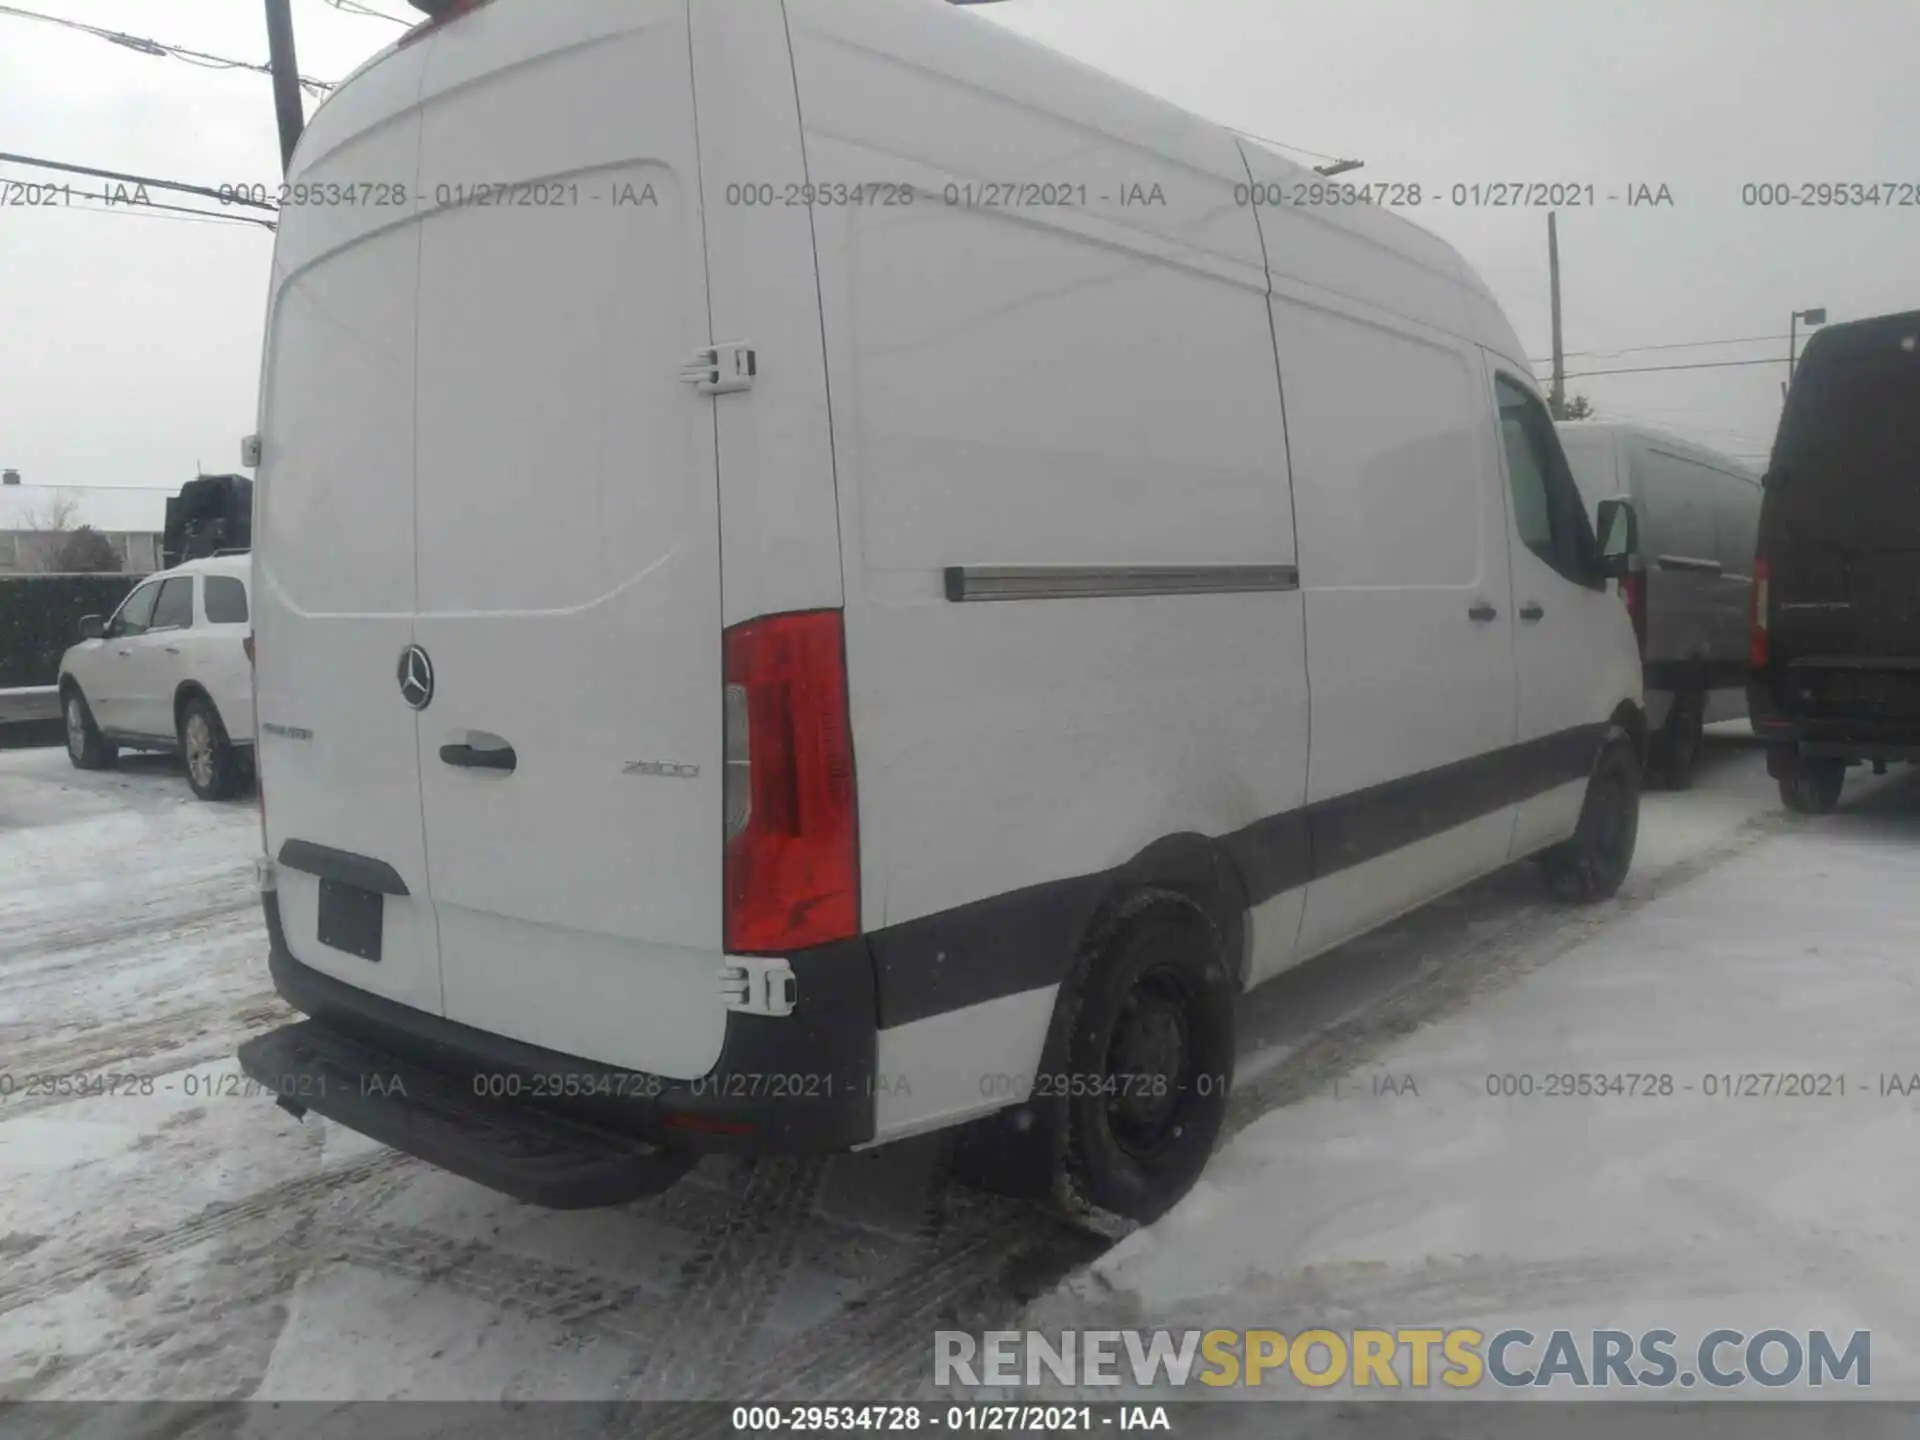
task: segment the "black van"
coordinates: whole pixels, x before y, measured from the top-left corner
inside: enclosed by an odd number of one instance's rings
[[[1847,765],[1920,760],[1920,310],[1833,326],[1812,338],[1794,376],[1765,479],[1751,606],[1749,700],[1754,729],[1768,744],[1768,764],[1790,809],[1823,812],[1837,804]]]

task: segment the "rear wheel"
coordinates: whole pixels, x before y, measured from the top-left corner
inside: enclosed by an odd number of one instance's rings
[[[1631,866],[1637,835],[1641,769],[1628,736],[1616,726],[1610,730],[1590,780],[1574,838],[1542,854],[1541,860],[1551,888],[1557,897],[1577,903],[1589,903],[1609,898],[1617,892]]]
[[[1844,784],[1845,762],[1839,759],[1821,758],[1796,758],[1784,774],[1777,778],[1782,801],[1790,811],[1806,814],[1823,814],[1835,809]]]
[[[1063,997],[1069,1005],[1064,1073],[1046,1080],[1057,1093],[1065,1135],[1054,1199],[1070,1219],[1099,1227],[1105,1218],[1144,1223],[1159,1218],[1190,1190],[1207,1163],[1224,1121],[1233,1068],[1235,983],[1222,957],[1215,928],[1195,906],[1173,893],[1148,893],[1079,965]]]
[[[195,795],[204,800],[218,800],[230,798],[239,791],[242,775],[242,767],[213,704],[203,697],[195,696],[187,701],[181,712],[179,724],[179,740],[189,783]]]
[[[76,685],[67,691],[63,707],[67,749],[73,767],[86,770],[111,769],[117,761],[117,747],[103,737],[99,731],[84,697]]]
[[[1649,746],[1651,766],[1660,783],[1671,790],[1686,790],[1693,781],[1703,737],[1705,698],[1700,691],[1684,691],[1674,695],[1665,725]]]

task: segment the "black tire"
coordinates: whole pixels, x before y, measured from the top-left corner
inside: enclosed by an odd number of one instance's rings
[[[198,798],[209,801],[230,799],[240,791],[243,775],[241,761],[234,750],[214,705],[203,696],[193,696],[180,708],[178,738],[189,785]]]
[[[1065,1063],[1048,1087],[1057,1090],[1061,1144],[1054,1190],[1055,1207],[1079,1223],[1111,1217],[1146,1224],[1159,1218],[1193,1187],[1213,1151],[1225,1118],[1235,1056],[1234,1013],[1238,987],[1221,953],[1218,932],[1197,907],[1174,893],[1154,891],[1135,897],[1101,941],[1084,953],[1064,991]]]
[[[1650,770],[1661,785],[1668,789],[1682,792],[1692,785],[1703,740],[1705,695],[1697,690],[1676,693],[1670,705],[1666,723],[1649,747]]]
[[[118,760],[118,747],[101,735],[84,695],[76,684],[65,691],[62,705],[68,755],[73,767],[84,770],[103,770],[113,768]]]
[[[1630,869],[1637,835],[1641,769],[1628,736],[1617,726],[1610,728],[1590,780],[1574,837],[1540,856],[1551,890],[1558,898],[1575,903],[1593,903],[1614,896]]]
[[[1782,801],[1790,811],[1803,814],[1823,814],[1831,812],[1837,804],[1844,784],[1846,763],[1840,759],[1820,758],[1796,758],[1787,772],[1777,779]]]

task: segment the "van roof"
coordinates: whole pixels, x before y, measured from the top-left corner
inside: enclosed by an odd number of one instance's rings
[[[1709,443],[1695,439],[1682,432],[1642,422],[1613,419],[1581,419],[1556,422],[1556,429],[1564,440],[1586,437],[1634,437],[1690,452],[1712,460],[1717,468],[1730,469],[1757,482],[1760,474],[1756,467]]]
[[[1334,183],[1263,140],[1194,113],[1096,67],[945,0],[898,0],[898,11],[888,11],[888,34],[873,37],[877,46],[896,36],[958,50],[969,43],[1018,46],[1040,66],[1059,67],[1057,94],[1091,101],[1122,120],[1122,130],[1167,129],[1183,163],[1200,163],[1200,131],[1259,150],[1264,165],[1282,170],[1287,183]],[[1334,206],[1292,207],[1292,211],[1412,266],[1460,299],[1457,322],[1438,326],[1489,348],[1531,379],[1522,346],[1492,291],[1452,245],[1411,220],[1377,203]],[[344,79],[314,113],[295,159],[293,179],[348,146],[358,137],[420,104],[430,86],[428,71],[437,41],[405,45],[413,30]],[[580,6],[540,13],[539,28],[553,31],[579,22]],[[1217,179],[1244,184],[1247,174],[1236,161],[1232,169],[1218,168]],[[1331,274],[1293,276],[1316,286],[1339,288]],[[811,5],[828,12],[837,0],[806,0]],[[1021,66],[1023,86],[1036,78],[1031,67]],[[1378,296],[1360,293],[1352,298],[1378,304]],[[548,38],[558,46],[568,37],[554,32]],[[461,23],[482,23],[483,10]],[[527,0],[497,0],[503,7]]]
[[[1915,337],[1915,345],[1920,345],[1920,309],[1830,324],[1813,332],[1801,353],[1799,364],[1802,368],[1810,362],[1819,362],[1830,356],[1878,348],[1889,343],[1902,344],[1910,337]]]

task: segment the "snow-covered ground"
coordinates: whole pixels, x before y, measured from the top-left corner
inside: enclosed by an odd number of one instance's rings
[[[136,758],[108,775],[74,773],[58,749],[0,753],[0,1066],[14,1081],[0,1100],[0,1399],[902,1397],[929,1392],[933,1330],[1114,1325],[1459,1324],[1872,1328],[1876,1393],[1919,1374],[1905,1282],[1920,1256],[1912,1213],[1914,1100],[1874,1095],[1876,1076],[1920,1070],[1911,964],[1920,950],[1920,786],[1854,779],[1839,815],[1788,823],[1752,746],[1717,738],[1694,792],[1646,797],[1637,867],[1620,899],[1584,912],[1551,905],[1528,870],[1506,873],[1269,985],[1247,1002],[1233,1131],[1202,1187],[1171,1218],[1075,1272],[1098,1248],[1015,1205],[944,1185],[931,1141],[826,1162],[706,1163],[666,1196],[615,1210],[559,1214],[526,1207],[382,1150],[314,1115],[299,1124],[240,1084],[231,1056],[240,1039],[279,1022],[249,870],[259,836],[252,804],[201,805],[167,763]],[[1669,1072],[1694,1091],[1654,1099],[1490,1099],[1486,1075],[1570,1070]],[[1705,1099],[1704,1075],[1786,1070],[1846,1073],[1846,1099]],[[27,1076],[121,1077],[115,1094],[26,1095]]]
[[[1620,898],[1487,969],[1469,1004],[1414,1004],[1428,1023],[1355,1055],[1341,1085],[1259,1114],[1216,1159],[1198,1189],[1160,1225],[1131,1237],[1030,1309],[1019,1323],[1041,1329],[1110,1326],[1186,1329],[1437,1326],[1572,1332],[1674,1330],[1685,1349],[1715,1329],[1872,1332],[1872,1399],[1920,1399],[1920,1150],[1920,783],[1853,771],[1841,812],[1817,820],[1741,812],[1766,781],[1748,761],[1717,767],[1704,794],[1647,797],[1640,862]],[[1672,1076],[1670,1093],[1547,1096],[1548,1075]],[[1741,1076],[1823,1076],[1809,1096]],[[1489,1095],[1493,1077],[1535,1077],[1533,1097]]]

